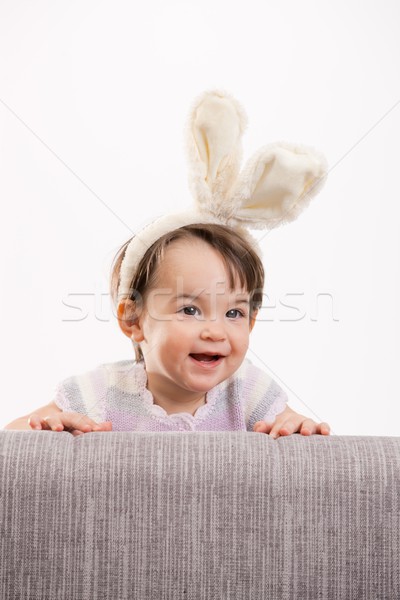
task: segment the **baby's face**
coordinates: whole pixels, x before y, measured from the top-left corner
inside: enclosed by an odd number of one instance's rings
[[[239,286],[231,289],[225,265],[221,256],[206,243],[200,240],[173,242],[167,249],[164,260],[159,269],[157,285],[148,294],[135,338],[140,344],[148,373],[157,376],[170,391],[178,396],[185,392],[205,392],[232,375],[242,363],[248,347],[250,330],[249,307],[249,293]]]

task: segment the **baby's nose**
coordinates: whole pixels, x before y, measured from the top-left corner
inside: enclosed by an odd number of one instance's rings
[[[216,341],[222,340],[226,338],[226,333],[224,328],[220,323],[214,322],[205,324],[201,332],[201,339],[212,339]]]

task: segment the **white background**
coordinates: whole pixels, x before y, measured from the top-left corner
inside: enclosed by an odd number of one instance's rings
[[[187,207],[191,203],[183,141],[184,122],[193,99],[205,89],[223,89],[234,95],[245,109],[250,121],[243,140],[244,164],[261,145],[280,140],[313,146],[324,153],[331,167],[325,187],[295,223],[258,235],[264,254],[270,305],[253,332],[248,358],[265,369],[288,391],[291,407],[319,421],[327,421],[336,435],[400,435],[398,367],[400,323],[399,312],[399,178],[400,70],[399,5],[395,0],[358,2],[353,0],[206,1],[71,1],[67,2],[0,0],[0,106],[1,308],[2,396],[0,426],[52,400],[55,386],[61,379],[93,368],[102,363],[134,357],[130,340],[120,332],[108,297],[108,275],[114,253],[145,221],[164,212]]]

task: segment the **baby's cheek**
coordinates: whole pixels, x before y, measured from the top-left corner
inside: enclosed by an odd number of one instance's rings
[[[250,337],[249,336],[249,330],[246,328],[245,330],[240,332],[242,334],[240,335],[239,335],[234,338],[234,342],[239,352],[245,353],[248,350]]]

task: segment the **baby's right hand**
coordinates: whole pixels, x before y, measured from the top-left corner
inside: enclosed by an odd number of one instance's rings
[[[78,412],[65,412],[61,411],[42,418],[38,413],[32,413],[27,420],[31,428],[37,430],[44,429],[42,430],[65,431],[69,432],[75,436],[94,431],[112,431],[112,422],[109,421],[101,423],[97,423],[88,417]]]

